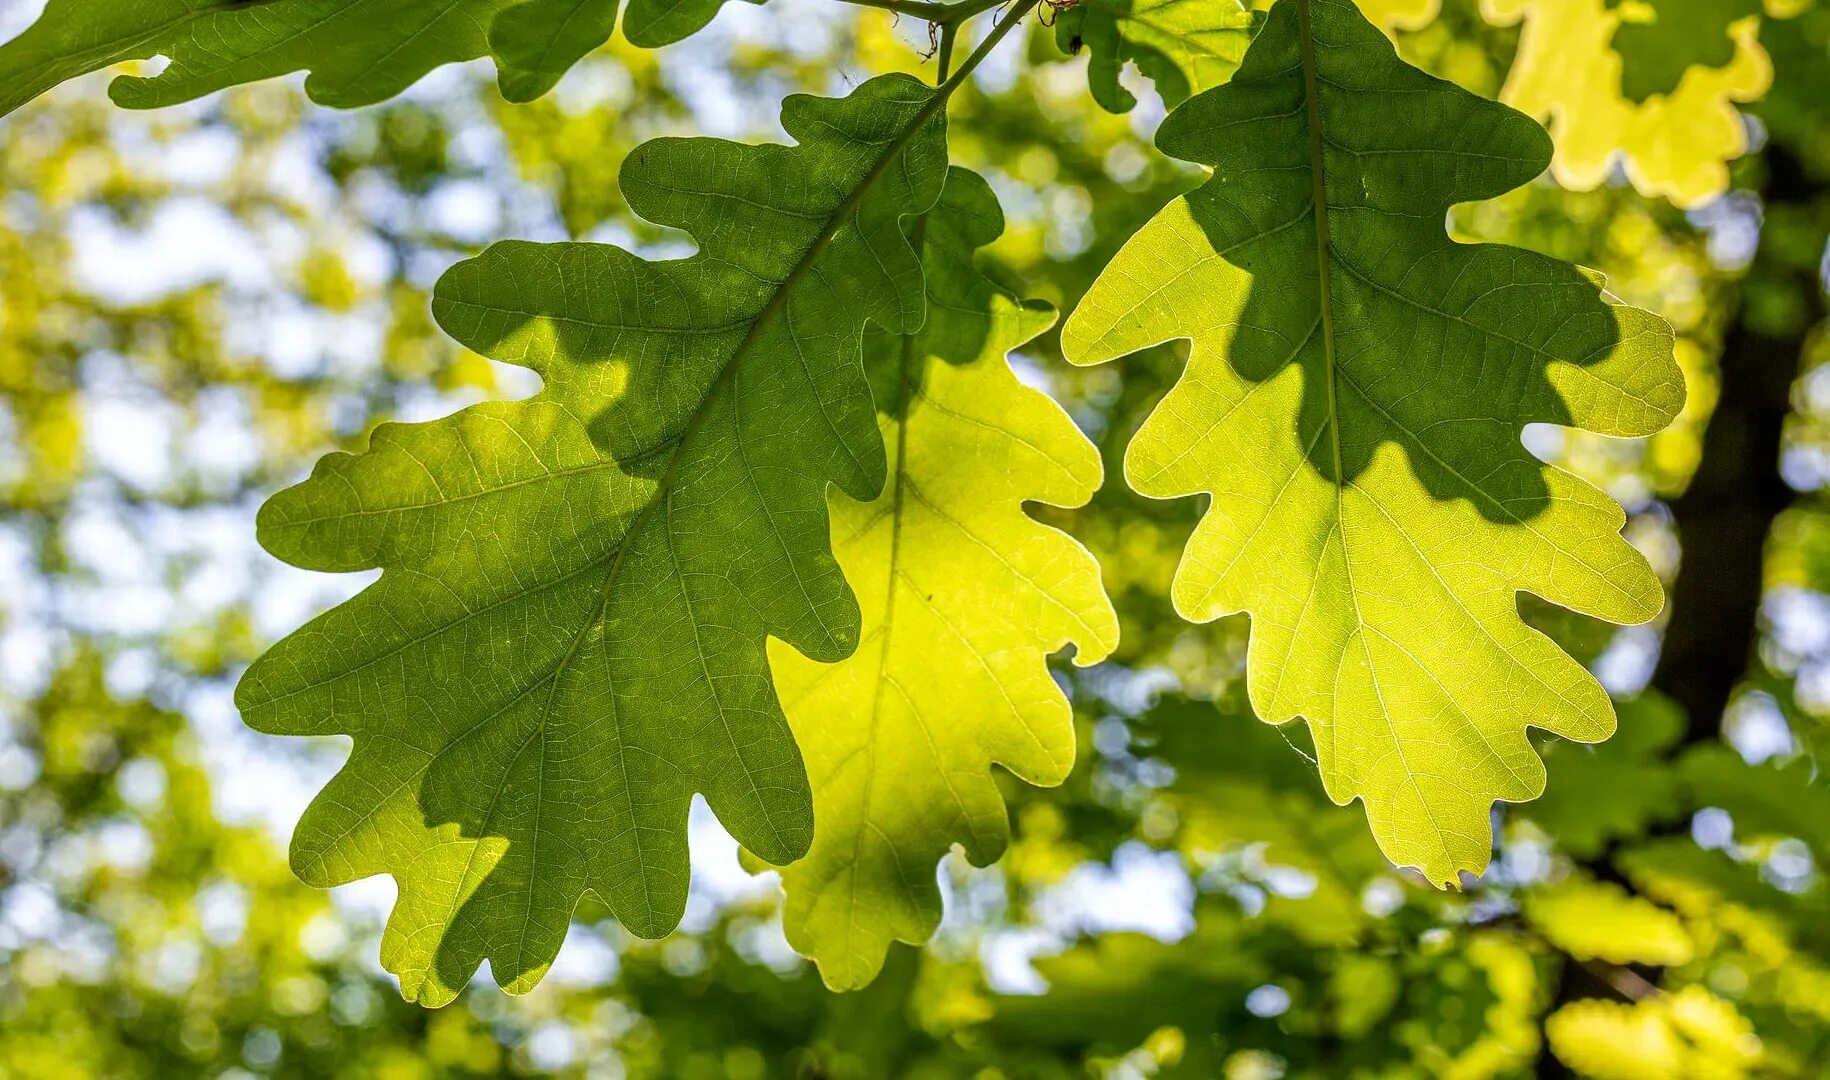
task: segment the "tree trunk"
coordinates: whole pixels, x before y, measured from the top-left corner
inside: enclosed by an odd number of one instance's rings
[[[1778,463],[1791,392],[1808,334],[1826,314],[1815,268],[1790,266],[1764,239],[1743,289],[1787,289],[1804,302],[1795,325],[1776,335],[1756,324],[1745,301],[1722,346],[1720,399],[1707,428],[1700,465],[1686,493],[1671,504],[1682,553],[1654,686],[1675,700],[1689,718],[1685,744],[1716,739],[1722,716],[1758,645],[1765,541],[1775,517],[1790,505],[1794,493],[1779,476]],[[1823,189],[1783,147],[1774,145],[1765,152],[1768,177],[1762,196],[1767,222],[1790,219],[1813,204]]]
[[[1791,405],[1791,390],[1810,334],[1827,314],[1816,261],[1796,266],[1785,255],[1799,248],[1769,242],[1769,231],[1805,220],[1826,190],[1785,147],[1771,143],[1764,152],[1767,177],[1760,194],[1765,212],[1761,245],[1744,281],[1738,313],[1722,344],[1720,398],[1706,429],[1700,465],[1685,493],[1671,504],[1682,555],[1653,686],[1673,699],[1683,709],[1688,724],[1679,748],[1719,739],[1724,711],[1754,659],[1759,642],[1765,544],[1775,518],[1790,505],[1795,495],[1778,473],[1783,433]],[[1550,1012],[1580,998],[1618,996],[1611,986],[1566,957]],[[1794,320],[1779,330],[1763,325],[1749,299],[1758,290],[1786,290],[1798,303]],[[1538,1075],[1550,1079],[1576,1076],[1546,1048]],[[1596,876],[1619,880],[1608,855],[1588,867]],[[1825,238],[1819,234],[1810,250],[1822,253]]]

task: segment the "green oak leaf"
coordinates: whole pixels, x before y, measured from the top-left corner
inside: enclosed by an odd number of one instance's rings
[[[771,684],[764,640],[773,635],[820,661],[840,661],[859,643],[859,609],[829,550],[827,484],[863,500],[882,490],[886,461],[860,353],[866,320],[905,334],[924,317],[923,269],[901,226],[938,199],[945,174],[945,96],[906,76],[883,76],[841,99],[790,96],[781,117],[796,146],[746,145],[705,138],[652,140],[622,167],[622,189],[636,214],[695,236],[698,255],[651,263],[610,245],[503,242],[448,271],[435,290],[434,315],[457,340],[489,357],[534,368],[545,388],[529,400],[483,403],[431,423],[379,426],[365,454],[327,456],[307,481],[274,497],[259,514],[260,542],[288,563],[323,571],[385,570],[375,585],[281,641],[247,671],[236,698],[249,725],[276,735],[353,735],[351,760],[308,809],[292,840],[295,871],[316,886],[389,872],[401,888],[382,951],[409,999],[448,1002],[485,957],[506,989],[530,989],[556,953],[580,894],[592,890],[633,933],[659,937],[679,921],[687,893],[686,814],[697,791],[750,851],[784,864],[806,852],[814,824],[805,770]]]
[[[549,91],[574,64],[610,38],[616,21],[618,0],[526,0],[503,9],[490,26],[487,48],[497,61],[499,86],[505,99],[516,102],[532,101]],[[636,6],[653,6],[655,0],[632,0],[626,20],[633,17]]]
[[[1160,499],[1206,492],[1213,499],[1179,566],[1172,596],[1180,613],[1200,621],[1242,611],[1253,617],[1247,688],[1256,713],[1267,722],[1308,721],[1329,796],[1341,803],[1360,798],[1386,857],[1446,884],[1489,861],[1491,803],[1533,799],[1543,790],[1544,768],[1525,735],[1528,725],[1590,743],[1614,730],[1613,706],[1593,677],[1518,616],[1520,591],[1614,622],[1641,622],[1658,613],[1662,590],[1647,564],[1618,534],[1625,515],[1603,492],[1528,455],[1518,438],[1523,424],[1546,421],[1618,436],[1649,435],[1675,416],[1684,395],[1668,326],[1651,314],[1615,303],[1585,271],[1520,249],[1452,243],[1443,228],[1451,204],[1495,196],[1536,177],[1548,165],[1551,143],[1535,122],[1404,64],[1387,39],[1346,0],[1280,0],[1230,83],[1194,98],[1168,117],[1157,139],[1165,153],[1214,167],[1212,178],[1140,229],[1100,276],[1064,329],[1063,348],[1075,363],[1099,363],[1174,338],[1192,340],[1188,370],[1129,446],[1126,473],[1135,490]]]
[[[315,103],[344,108],[372,104],[396,95],[438,66],[490,55],[496,60],[502,94],[510,101],[529,101],[547,92],[572,65],[611,37],[619,0],[50,0],[44,15],[18,37],[0,46],[0,116],[62,82],[126,61],[166,55],[171,65],[155,77],[118,77],[110,86],[110,98],[125,108],[154,108],[186,101],[226,87],[309,69],[306,91]],[[651,47],[674,42],[706,25],[723,0],[629,0],[624,29],[631,43]]]
[[[1622,9],[1623,19],[1613,33],[1611,43],[1622,62],[1622,94],[1636,102],[1674,91],[1691,66],[1724,68],[1735,58],[1736,44],[1729,27],[1743,18],[1762,14],[1762,0],[1612,0],[1608,6]]]
[[[676,42],[703,28],[720,10],[725,0],[629,0],[623,27],[624,36],[633,44],[647,48],[654,48]],[[765,0],[748,0],[760,5]]]
[[[1048,328],[1055,315],[1045,304],[1021,304],[974,266],[974,251],[1002,233],[1002,214],[988,185],[973,172],[952,169],[940,205],[915,227],[925,264],[929,317],[916,335],[869,334],[865,353],[889,456],[889,479],[883,494],[864,502],[834,491],[829,498],[835,553],[864,610],[859,651],[837,665],[816,663],[775,641],[769,654],[786,714],[808,763],[818,827],[808,856],[783,870],[786,934],[795,948],[815,959],[829,987],[851,990],[875,979],[892,939],[920,944],[932,934],[941,916],[935,866],[956,841],[979,866],[999,858],[1008,841],[1007,813],[990,768],[997,763],[1029,783],[1051,786],[1064,781],[1074,762],[1074,733],[1068,701],[1048,671],[1048,654],[1072,642],[1080,665],[1099,661],[1114,648],[1119,628],[1094,558],[1073,539],[1026,516],[1025,500],[1076,507],[1091,498],[1103,474],[1097,451],[1055,403],[1019,382],[1004,355]]]
[[[525,0],[501,12],[491,27],[488,46],[499,67],[499,84],[505,99],[516,102],[532,101],[550,90],[574,64],[610,38],[616,19],[619,0]],[[676,42],[703,28],[715,16],[725,0],[628,0],[623,16],[623,33],[630,43],[645,48],[656,48]]]
[[[154,77],[118,77],[110,86],[110,98],[126,108],[152,108],[189,100],[226,87],[310,68],[305,90],[314,101],[343,108],[371,104],[399,93],[437,65],[480,57],[488,51],[487,30],[497,14],[513,0],[51,0],[40,19],[0,49],[0,114],[7,113],[61,82],[125,61],[165,55],[171,65]],[[554,0],[533,0],[540,8],[551,8]]]
[[[1234,72],[1251,38],[1256,15],[1236,0],[1084,0],[1059,14],[1055,23],[1057,44],[1071,54],[1085,48],[1090,54],[1088,79],[1095,100],[1110,112],[1128,112],[1136,103],[1135,97],[1118,82],[1121,69],[1128,60],[1152,80],[1166,104],[1172,109],[1190,96],[1224,83]]]

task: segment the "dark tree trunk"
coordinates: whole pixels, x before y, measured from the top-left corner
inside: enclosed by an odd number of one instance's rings
[[[1670,615],[1653,684],[1683,708],[1688,723],[1682,746],[1718,739],[1725,708],[1751,665],[1759,642],[1765,546],[1775,518],[1790,505],[1795,495],[1778,473],[1784,427],[1791,408],[1791,392],[1809,336],[1827,315],[1816,259],[1800,265],[1786,257],[1799,247],[1768,242],[1770,231],[1815,219],[1812,210],[1826,190],[1782,144],[1765,149],[1766,180],[1759,193],[1765,210],[1762,244],[1744,282],[1738,313],[1722,344],[1720,398],[1706,429],[1700,465],[1685,493],[1671,504],[1682,553],[1677,579],[1669,597]],[[1551,1011],[1579,998],[1618,996],[1614,987],[1566,957]],[[1783,290],[1798,302],[1796,316],[1778,329],[1764,325],[1748,296],[1766,289]],[[1538,1075],[1550,1079],[1576,1076],[1546,1048]],[[1587,868],[1598,877],[1620,880],[1607,855]],[[1809,250],[1822,252],[1825,237],[1818,235]]]
[[[1815,269],[1790,266],[1764,242],[1749,272],[1747,288],[1785,288],[1805,303],[1801,317],[1777,336],[1759,327],[1745,301],[1722,346],[1720,399],[1707,428],[1700,465],[1687,491],[1671,505],[1683,554],[1654,685],[1681,705],[1688,719],[1687,744],[1717,738],[1722,715],[1758,644],[1765,541],[1775,517],[1791,503],[1794,494],[1779,476],[1778,463],[1791,392],[1808,333],[1825,314]],[[1787,219],[1813,205],[1823,189],[1782,146],[1772,146],[1764,153],[1768,176],[1761,195],[1768,222]]]

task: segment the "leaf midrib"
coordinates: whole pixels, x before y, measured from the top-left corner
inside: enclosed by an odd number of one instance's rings
[[[888,671],[894,645],[896,600],[900,585],[900,558],[903,533],[908,431],[910,424],[912,366],[917,362],[916,345],[920,333],[902,335],[897,356],[897,422],[895,461],[887,481],[891,498],[889,510],[890,546],[884,592],[883,639],[878,652],[877,676],[864,743],[866,777],[859,818],[864,825],[873,825],[871,813],[878,773],[877,752],[885,689],[891,680]],[[866,828],[855,829],[847,873],[845,941],[848,961],[855,956],[858,902],[857,868],[861,860]],[[918,219],[909,241],[925,271],[927,216]],[[924,280],[924,301],[928,301],[927,286]]]
[[[1311,203],[1316,235],[1316,268],[1319,288],[1320,330],[1324,356],[1326,399],[1334,473],[1332,477],[1336,491],[1337,522],[1340,518],[1344,478],[1336,383],[1336,362],[1331,289],[1331,250],[1325,168],[1325,147],[1319,101],[1319,79],[1311,20],[1311,0],[1298,0],[1300,54],[1304,85],[1304,105],[1310,157]]]
[[[1470,327],[1478,332],[1549,358],[1550,354],[1541,347],[1480,326],[1465,318],[1430,306],[1373,279],[1332,249],[1328,224],[1325,163],[1327,146],[1335,146],[1347,153],[1359,153],[1330,141],[1323,129],[1319,107],[1320,84],[1337,85],[1319,76],[1310,13],[1311,0],[1299,0],[1299,39],[1310,152],[1311,200],[1317,235],[1317,268],[1328,419],[1333,459],[1337,522],[1342,531],[1343,559],[1347,560],[1343,502],[1347,481],[1343,467],[1337,383],[1344,378],[1366,402],[1429,457],[1476,494],[1553,547],[1560,548],[1496,496],[1460,473],[1419,435],[1397,419],[1366,390],[1339,368],[1335,351],[1332,304],[1332,265],[1337,265],[1364,284],[1424,312]],[[1607,574],[1597,572],[1597,577],[1623,596],[1628,595]]]
[[[612,557],[610,552],[604,552],[548,581],[515,591],[491,601],[482,607],[466,611],[461,617],[440,624],[393,646],[381,654],[327,678],[310,681],[292,689],[244,706],[244,715],[250,710],[272,708],[290,699],[321,688],[329,683],[346,679],[394,658],[415,647],[504,606],[524,600],[539,593],[552,591],[597,568]],[[626,543],[626,537],[618,546],[618,552]]]
[[[657,508],[665,507],[669,516],[684,452],[707,421],[709,404],[728,386],[771,322],[842,229],[854,217],[867,196],[922,129],[945,106],[958,82],[957,78],[936,89],[847,196],[829,215],[827,222],[751,322],[750,329],[722,365],[673,445],[672,455],[652,497],[632,521],[603,584],[597,613],[580,625],[557,668],[555,682],[571,664],[590,632],[605,621],[627,554]],[[730,741],[736,741],[713,683],[713,702]],[[758,806],[764,804],[754,776],[746,768],[745,775]],[[539,720],[541,732],[552,714],[553,701],[550,696]],[[774,820],[765,813],[763,817],[779,845],[782,838]]]
[[[803,276],[810,272],[847,222],[855,216],[865,198],[923,128],[945,108],[953,92],[1034,4],[1036,0],[1018,3],[997,25],[952,77],[935,89],[847,196],[832,213],[827,223],[757,315],[749,331],[723,364],[683,430],[653,498],[634,519],[605,580],[597,615],[580,627],[558,669],[567,669],[590,630],[603,622],[628,552],[656,507],[667,507],[669,515],[683,453],[706,422],[708,403],[726,386],[760,339],[764,329],[785,304]],[[728,720],[714,690],[713,701],[729,735]],[[753,775],[744,771],[759,805],[762,801]],[[780,835],[772,819],[764,817],[779,843]],[[550,713],[543,712],[540,722],[543,728]]]
[[[1331,253],[1325,166],[1325,140],[1320,109],[1319,74],[1315,50],[1311,12],[1312,0],[1298,0],[1299,44],[1303,77],[1315,225],[1321,332],[1324,356],[1326,397],[1335,490],[1335,518],[1333,529],[1339,538],[1349,600],[1379,710],[1386,717],[1394,749],[1420,805],[1424,808],[1440,850],[1446,852],[1448,845],[1441,825],[1421,790],[1386,706],[1354,584],[1344,512],[1345,483],[1337,390],[1337,362],[1333,323]],[[1339,724],[1330,724],[1330,739],[1337,737]]]
[[[833,211],[815,239],[751,321],[749,330],[721,367],[675,443],[673,453],[657,487],[656,493],[631,525],[628,535],[634,537],[658,505],[671,504],[684,451],[703,427],[708,415],[707,405],[725,389],[744,360],[748,358],[770,322],[848,221],[852,219],[868,194],[913,139],[950,97],[951,86],[938,88],[855,187],[849,196]],[[619,579],[623,561],[620,555],[605,584],[605,601]]]

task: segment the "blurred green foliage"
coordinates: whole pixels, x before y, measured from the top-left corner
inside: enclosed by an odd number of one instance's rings
[[[784,944],[772,881],[744,882],[714,828],[698,829],[700,880],[683,929],[658,943],[630,940],[588,899],[552,978],[520,999],[482,983],[439,1012],[404,1004],[373,960],[388,887],[316,892],[285,870],[283,829],[346,749],[263,739],[242,729],[226,704],[234,676],[265,644],[346,593],[340,584],[283,569],[252,546],[253,507],[326,449],[360,447],[374,423],[534,389],[449,342],[428,319],[427,292],[443,268],[498,236],[601,239],[678,254],[681,239],[629,215],[613,180],[624,152],[657,133],[774,137],[775,102],[792,89],[834,93],[885,70],[933,74],[925,25],[908,16],[778,0],[728,8],[701,37],[659,53],[611,42],[533,104],[504,105],[485,70],[443,69],[401,99],[349,114],[310,108],[296,81],[243,87],[161,113],[112,111],[92,79],[51,94],[3,121],[0,201],[0,1075],[12,1077],[1112,1077],[1830,1076],[1830,800],[1816,762],[1830,740],[1830,400],[1821,269],[1830,214],[1830,14],[1820,4],[1759,28],[1775,71],[1729,193],[1686,213],[1615,180],[1581,193],[1544,181],[1450,215],[1458,237],[1516,244],[1603,270],[1620,296],[1671,320],[1693,393],[1679,424],[1647,441],[1529,432],[1532,450],[1604,486],[1633,512],[1627,534],[1666,579],[1731,577],[1736,568],[1683,562],[1683,500],[1704,468],[1787,480],[1783,513],[1747,525],[1765,575],[1757,625],[1702,620],[1738,672],[1724,717],[1687,715],[1662,693],[1659,628],[1620,631],[1533,603],[1522,610],[1616,692],[1622,734],[1600,747],[1547,743],[1548,796],[1498,812],[1495,865],[1466,893],[1436,893],[1384,864],[1356,811],[1328,803],[1298,730],[1263,726],[1243,704],[1244,622],[1188,626],[1168,608],[1168,578],[1199,507],[1137,499],[1117,480],[1120,449],[1181,368],[1176,345],[1112,371],[1068,369],[1051,332],[1023,350],[1023,370],[1050,389],[1102,449],[1109,479],[1086,509],[1035,508],[1099,555],[1125,635],[1114,659],[1083,671],[1062,665],[1082,749],[1072,777],[1052,791],[1007,782],[1013,844],[995,868],[944,867],[948,917],[928,949],[898,948],[870,988],[836,996]],[[962,91],[953,110],[953,158],[989,177],[1010,219],[985,268],[1016,292],[1070,309],[1119,242],[1200,176],[1150,148],[1160,111],[1147,81],[1123,76],[1137,108],[1108,114],[1052,28],[1031,25],[1027,43]],[[1454,0],[1398,40],[1407,58],[1485,95],[1499,93],[1519,38]],[[1735,447],[1709,419],[1773,355],[1795,365],[1781,445]]]

